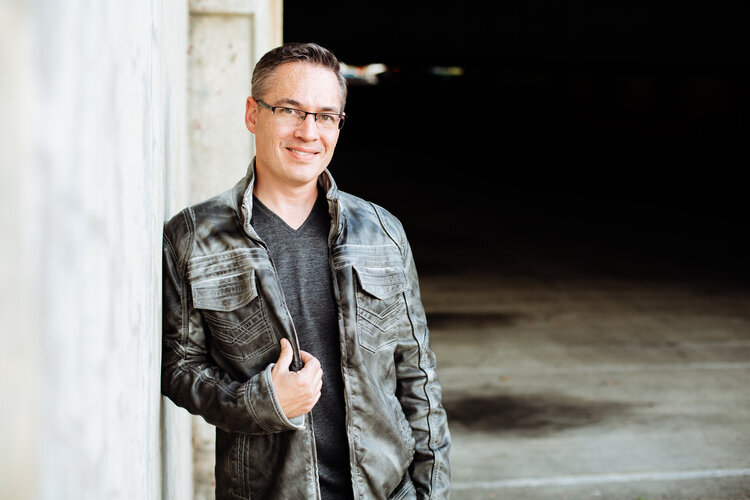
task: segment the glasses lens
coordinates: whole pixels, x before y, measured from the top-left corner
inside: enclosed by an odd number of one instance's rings
[[[335,130],[339,128],[339,124],[341,120],[341,116],[334,114],[317,114],[317,123],[319,127],[328,130]]]
[[[303,120],[304,114],[298,110],[291,108],[281,107],[277,107],[274,113],[276,117],[277,121],[283,125],[297,125]]]

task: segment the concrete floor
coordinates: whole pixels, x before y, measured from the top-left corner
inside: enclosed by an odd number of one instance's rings
[[[598,498],[635,500],[678,499],[750,499],[750,290],[740,282],[689,273],[636,273],[618,266],[616,261],[607,269],[577,261],[535,256],[521,249],[504,254],[479,256],[474,252],[452,249],[443,256],[416,251],[423,296],[452,433],[453,499],[575,499]],[[450,265],[457,258],[474,266]]]

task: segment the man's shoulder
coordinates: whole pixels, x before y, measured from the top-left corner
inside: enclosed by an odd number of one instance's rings
[[[235,200],[237,186],[204,200],[188,206],[184,208],[167,220],[164,225],[164,236],[176,243],[187,238],[193,239],[197,228],[208,224],[215,226],[226,224],[236,225],[238,220],[237,205]]]
[[[372,215],[376,215],[387,218],[397,222],[398,218],[385,208],[379,204],[350,193],[342,191],[338,191],[339,201],[346,210],[364,212]]]
[[[382,206],[378,204],[347,192],[339,191],[339,202],[344,210],[347,214],[347,218],[361,222],[368,220],[378,225],[395,240],[399,242],[403,241],[405,237],[403,226],[398,217]]]

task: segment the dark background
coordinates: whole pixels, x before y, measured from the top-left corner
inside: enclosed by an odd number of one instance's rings
[[[307,2],[288,0],[284,2],[284,40],[315,41],[327,47],[350,66],[384,62],[390,69],[375,86],[351,84],[346,109],[348,116],[331,167],[340,188],[382,204],[403,220],[421,267],[437,271],[445,267],[446,257],[480,268],[491,262],[523,266],[531,255],[539,263],[565,261],[582,271],[653,278],[708,278],[748,285],[747,201],[748,65],[748,8],[745,2],[689,4],[682,2],[533,1],[515,2]],[[462,77],[437,76],[429,70],[438,65],[463,67]]]

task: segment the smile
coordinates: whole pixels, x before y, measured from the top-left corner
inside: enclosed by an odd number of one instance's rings
[[[291,148],[287,148],[287,150],[296,155],[302,157],[307,157],[312,156],[318,154],[318,152],[316,151],[306,150],[295,148],[293,148],[289,147]]]

